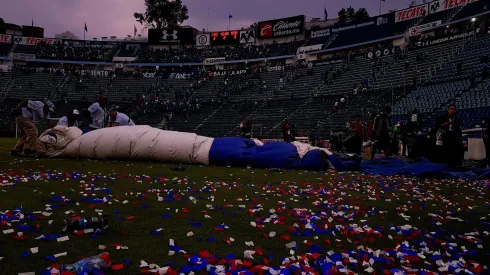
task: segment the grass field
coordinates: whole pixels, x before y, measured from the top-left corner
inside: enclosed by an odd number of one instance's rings
[[[224,274],[224,271],[241,270],[256,274],[258,265],[273,267],[268,273],[278,274],[280,265],[288,267],[281,274],[293,274],[299,271],[315,271],[322,275],[330,270],[344,271],[349,270],[362,274],[418,270],[455,273],[459,271],[486,272],[484,265],[489,263],[490,199],[487,182],[464,182],[383,177],[350,173],[293,171],[278,172],[240,168],[187,166],[185,171],[176,172],[171,170],[174,165],[157,163],[46,159],[14,159],[7,154],[16,140],[4,139],[0,141],[0,183],[13,185],[0,187],[0,212],[21,210],[24,215],[20,222],[2,222],[0,240],[0,274],[17,274],[23,272],[39,272],[54,263],[49,257],[65,251],[67,255],[56,258],[56,263],[63,264],[72,263],[81,258],[101,253],[100,245],[106,246],[118,271],[108,270],[106,274],[137,274],[151,267],[140,267],[140,260],[163,267],[170,267],[167,272],[206,274],[206,263],[210,266],[224,265],[224,270],[212,268],[209,274]],[[99,235],[62,235],[61,221],[72,216],[92,217],[102,213],[110,216],[109,230]],[[69,241],[36,240],[42,234],[53,237],[69,236]],[[244,260],[246,250],[254,251],[253,259]],[[38,253],[29,255],[29,250],[38,246]],[[175,246],[169,247],[169,239],[174,239]],[[151,232],[161,228],[159,236]],[[298,255],[287,262],[284,258]],[[17,237],[21,231],[24,238]],[[196,255],[200,257],[198,265]]]

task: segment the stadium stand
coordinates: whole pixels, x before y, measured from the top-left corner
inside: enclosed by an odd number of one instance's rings
[[[293,39],[288,42],[268,42],[264,43],[182,48],[158,47],[139,42],[73,41],[42,41],[34,45],[18,43],[0,43],[0,56],[6,56],[10,53],[30,55],[36,58],[20,66],[12,66],[12,72],[0,73],[0,95],[3,102],[2,115],[3,131],[12,130],[12,125],[6,118],[12,105],[24,98],[49,98],[58,102],[57,115],[63,115],[74,108],[85,109],[100,92],[138,123],[174,130],[196,132],[203,135],[220,136],[238,135],[240,123],[245,119],[252,122],[255,136],[281,138],[281,125],[286,118],[304,135],[326,138],[335,132],[345,131],[346,124],[358,115],[368,118],[382,106],[393,105],[394,122],[404,117],[408,110],[416,108],[425,115],[427,125],[451,103],[456,103],[466,127],[472,127],[490,113],[489,81],[483,73],[489,62],[484,60],[490,53],[490,37],[479,23],[489,19],[466,20],[489,9],[483,0],[470,4],[395,23],[395,13],[387,14],[361,21],[335,25],[327,28],[332,35],[304,40]],[[433,33],[412,38],[406,35],[409,28],[437,21],[442,21]],[[106,69],[99,67],[76,67],[76,62],[102,62],[106,65],[117,57],[129,58],[122,67]],[[301,46],[322,44],[322,50],[306,51],[317,58],[308,61],[291,59]],[[238,62],[230,65],[204,66],[202,62],[210,58],[223,58],[228,62]],[[38,60],[65,60],[67,64],[52,62],[47,65]],[[193,67],[178,65],[187,62],[197,64]],[[439,43],[437,37],[451,38]],[[464,33],[478,30],[477,35]],[[277,57],[277,60],[257,60]],[[460,39],[455,37],[459,34],[466,34]],[[331,111],[336,104],[339,110]],[[445,23],[452,24],[447,29]]]

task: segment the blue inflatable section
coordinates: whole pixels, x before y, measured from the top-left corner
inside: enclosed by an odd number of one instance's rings
[[[471,180],[486,179],[490,178],[490,170],[486,169],[473,168],[469,167],[460,167],[454,168],[441,164],[432,163],[423,158],[418,159],[412,163],[408,163],[400,159],[389,157],[385,157],[370,161],[365,161],[361,163],[360,170],[366,173],[372,174],[387,175],[415,176],[419,177],[430,178],[462,179]]]
[[[313,150],[307,153],[301,159],[299,155],[296,147],[290,143],[284,142],[272,142],[266,143],[262,146],[257,146],[254,141],[248,139],[238,138],[216,138],[213,143],[209,153],[209,160],[211,165],[222,166],[234,166],[243,167],[250,166],[254,168],[272,168],[291,169],[314,170],[325,170],[329,168],[328,154],[320,150]]]

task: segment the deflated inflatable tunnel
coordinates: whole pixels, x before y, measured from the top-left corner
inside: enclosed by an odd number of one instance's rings
[[[272,142],[264,144],[258,141],[235,137],[225,138],[209,138],[190,133],[160,130],[149,126],[122,126],[95,130],[84,134],[78,128],[61,126],[57,126],[48,130],[39,137],[37,147],[42,156],[49,157],[82,158],[89,159],[148,160],[166,162],[197,164],[212,164],[210,165],[262,168],[298,169],[313,170],[325,170],[330,167],[339,170],[346,170],[350,168],[345,163],[327,150],[296,142],[291,143],[283,142]]]

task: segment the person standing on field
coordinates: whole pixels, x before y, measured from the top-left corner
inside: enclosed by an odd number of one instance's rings
[[[49,114],[54,112],[55,105],[49,101],[44,101],[24,100],[11,112],[11,117],[15,117],[15,122],[19,129],[21,129],[22,135],[20,139],[11,151],[11,156],[37,156],[36,143],[38,136],[38,130],[35,123],[45,119],[49,119]]]

